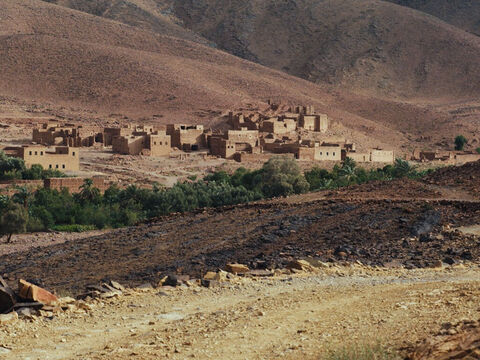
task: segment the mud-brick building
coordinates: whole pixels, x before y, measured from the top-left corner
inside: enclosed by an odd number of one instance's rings
[[[27,168],[30,168],[32,165],[37,164],[41,165],[45,169],[54,169],[64,171],[79,171],[79,152],[78,148],[73,148],[65,146],[59,146],[52,148],[36,145],[24,145],[26,146],[12,147],[7,147],[2,150],[8,155],[23,159]]]
[[[170,124],[168,124],[166,128],[166,134],[171,137],[171,142],[172,146],[184,151],[195,151],[207,147],[207,143],[206,136],[203,125]]]
[[[42,127],[33,129],[32,138],[34,143],[50,146],[58,145],[74,147],[88,147],[103,144],[103,128],[98,126],[80,125],[66,123],[52,122],[42,124]]]
[[[325,133],[329,127],[329,117],[325,114],[319,114],[315,115],[300,115],[299,122],[298,126],[306,130]]]
[[[259,113],[255,113],[247,115],[241,113],[239,114],[233,114],[233,112],[229,112],[228,118],[230,124],[234,130],[240,130],[243,128],[250,130],[259,130],[259,124],[260,120],[264,117]]]
[[[389,163],[393,163],[395,159],[394,151],[375,148],[377,149],[372,149],[366,152],[347,151],[342,155],[343,159],[348,157],[359,163],[366,162]]]
[[[300,105],[301,106],[296,106],[290,107],[289,111],[296,114],[305,115],[314,115],[315,113],[315,107],[312,105],[308,105],[304,106]]]
[[[341,161],[342,159],[342,148],[341,144],[331,144],[325,143],[315,147],[315,152],[314,159],[317,161]]]
[[[116,137],[127,137],[132,135],[136,136],[140,136],[150,134],[152,134],[156,132],[155,128],[151,125],[130,124],[120,127],[107,127],[103,129],[103,140],[104,146],[113,146],[113,139]]]
[[[236,153],[260,153],[259,142],[259,134],[257,130],[247,130],[230,130],[225,134],[209,136],[208,141],[210,152],[213,155],[219,156],[223,158],[229,159],[233,158]]]
[[[139,135],[119,136],[114,137],[112,141],[112,148],[113,152],[126,155],[140,155],[160,157],[161,156],[168,156],[171,151],[171,138],[163,131],[156,131],[155,133]]]
[[[296,131],[297,127],[297,123],[295,119],[287,119],[289,118],[281,119],[277,118],[279,117],[275,117],[267,120],[264,120],[261,124],[260,130],[263,132],[270,133],[277,135],[285,134]]]

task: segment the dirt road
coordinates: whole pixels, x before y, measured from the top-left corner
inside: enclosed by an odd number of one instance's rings
[[[51,319],[37,318],[30,323],[23,320],[0,329],[0,359],[156,359],[161,358],[184,359],[188,358],[211,359],[317,359],[329,349],[334,349],[343,344],[380,342],[395,349],[399,349],[438,330],[442,323],[479,318],[478,297],[480,293],[480,270],[478,266],[464,267],[451,267],[441,270],[428,269],[400,270],[375,269],[357,265],[346,267],[334,266],[314,274],[283,275],[268,279],[257,280],[237,278],[216,288],[208,289],[195,286],[165,290],[160,289],[132,290],[118,298],[94,301],[88,313],[60,313]]]

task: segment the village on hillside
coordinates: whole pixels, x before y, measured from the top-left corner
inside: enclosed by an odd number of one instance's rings
[[[393,150],[373,149],[367,152],[357,152],[355,144],[342,137],[326,135],[331,121],[326,114],[317,114],[312,106],[295,106],[278,116],[270,117],[259,112],[249,113],[229,113],[228,120],[231,129],[226,131],[207,129],[202,125],[169,124],[162,128],[151,125],[130,124],[120,127],[103,127],[53,120],[45,122],[33,130],[31,144],[4,147],[3,151],[9,155],[23,158],[27,165],[38,164],[48,168],[70,171],[78,170],[79,149],[88,147],[111,148],[113,153],[128,155],[139,155],[157,157],[168,156],[175,148],[185,152],[206,151],[211,155],[240,162],[252,159],[267,159],[274,154],[289,154],[300,161],[340,161],[348,157],[358,162],[368,162],[391,163],[395,160]]]
[[[180,124],[169,124],[165,126],[157,126],[150,124],[130,124],[114,126],[91,125],[58,120],[49,120],[38,123],[33,129],[30,142],[19,145],[5,146],[1,149],[6,155],[23,159],[27,168],[37,164],[48,170],[58,170],[77,177],[26,181],[22,182],[56,189],[67,188],[71,191],[77,191],[84,181],[77,176],[82,173],[80,162],[82,151],[109,151],[113,154],[128,156],[135,158],[169,158],[174,153],[182,159],[190,157],[194,154],[203,157],[224,159],[243,164],[267,162],[272,156],[279,155],[288,156],[305,163],[338,163],[349,158],[360,164],[377,164],[383,166],[394,162],[396,155],[392,149],[372,148],[366,151],[358,151],[355,143],[331,131],[333,122],[326,114],[316,113],[314,106],[291,106],[285,111],[270,112],[260,111],[250,111],[228,112],[226,119],[229,129],[223,131],[216,129],[206,128],[202,125]],[[422,162],[437,162],[447,164],[459,164],[480,159],[480,154],[463,151],[424,151],[417,149],[406,160]],[[102,190],[107,188],[106,176],[93,176],[95,186]],[[269,110],[277,110],[279,106],[268,101]],[[4,187],[21,181],[2,181]]]

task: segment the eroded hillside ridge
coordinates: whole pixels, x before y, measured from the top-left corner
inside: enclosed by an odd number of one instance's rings
[[[209,44],[207,40],[176,23],[175,18],[170,15],[167,7],[159,2],[153,0],[141,1],[135,0],[131,1],[117,0],[112,1],[102,0],[87,1],[83,0],[41,0],[43,1],[66,7],[97,16],[102,17],[120,22],[146,30],[165,35],[172,36],[204,44]]]
[[[315,82],[339,84],[355,89],[382,95],[434,97],[469,97],[479,93],[478,85],[471,84],[468,79],[478,79],[480,75],[477,70],[480,51],[480,39],[421,12],[377,0],[360,2],[353,0],[343,0],[332,2],[307,0],[271,1],[232,1],[227,4],[218,0],[184,0],[173,3],[175,13],[186,26],[218,44],[219,47],[236,55]]]
[[[428,13],[464,30],[480,36],[480,2],[473,0],[393,0],[386,0],[396,4],[409,7]]]

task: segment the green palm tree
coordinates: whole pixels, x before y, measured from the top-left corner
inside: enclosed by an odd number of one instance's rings
[[[16,192],[13,196],[13,200],[18,203],[22,204],[25,209],[28,209],[29,204],[30,200],[31,199],[33,194],[31,190],[25,186],[17,186],[16,188]]]
[[[87,202],[94,202],[98,199],[100,195],[100,191],[99,189],[94,187],[93,184],[93,180],[91,179],[86,179],[85,178],[84,183],[80,188],[81,192],[80,190],[79,196],[82,201]]]

